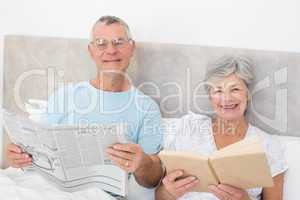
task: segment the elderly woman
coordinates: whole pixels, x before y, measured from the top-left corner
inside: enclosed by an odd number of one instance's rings
[[[229,185],[222,184],[209,186],[209,193],[199,192],[188,192],[201,181],[191,177],[181,178],[184,172],[180,169],[170,172],[165,176],[160,187],[156,190],[156,200],[171,200],[175,199],[186,200],[251,200],[281,200],[283,191],[283,175],[287,168],[280,143],[273,137],[260,129],[248,123],[245,114],[250,96],[248,88],[254,77],[251,63],[248,59],[244,58],[227,57],[222,59],[215,64],[212,70],[209,70],[206,75],[206,87],[214,113],[214,117],[212,118],[203,115],[189,114],[183,117],[183,120],[188,123],[196,119],[199,126],[199,133],[194,135],[195,129],[182,130],[184,134],[178,133],[171,150],[182,151],[190,151],[197,152],[203,155],[209,155],[216,151],[234,143],[249,137],[256,136],[262,139],[262,143],[269,163],[274,183],[274,186],[269,188],[254,188],[245,190]]]

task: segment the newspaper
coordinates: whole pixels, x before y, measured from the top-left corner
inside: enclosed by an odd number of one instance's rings
[[[16,115],[16,114],[5,111],[3,112],[4,126],[12,142],[18,145],[26,152],[32,156],[32,168],[57,185],[61,189],[67,191],[73,191],[92,186],[97,186],[104,190],[117,195],[123,196],[127,196],[128,174],[120,168],[113,164],[105,152],[107,147],[115,143],[124,143],[127,141],[125,135],[127,128],[126,124],[101,124],[96,126],[82,125],[75,126],[65,125],[51,125],[34,122],[27,118]]]

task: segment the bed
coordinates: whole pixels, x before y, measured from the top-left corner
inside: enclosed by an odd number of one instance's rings
[[[178,118],[190,111],[197,113],[210,113],[211,109],[201,83],[207,65],[218,58],[225,55],[240,55],[249,57],[255,62],[256,83],[252,86],[253,96],[247,117],[251,123],[278,137],[286,147],[286,156],[289,167],[288,171],[285,175],[284,200],[294,200],[298,199],[299,192],[297,187],[300,182],[300,131],[299,115],[300,105],[300,82],[298,77],[300,73],[300,53],[256,50],[205,46],[177,44],[172,44],[137,42],[137,49],[129,70],[129,76],[134,84],[158,103],[164,118]],[[4,41],[4,76],[3,107],[24,114],[24,102],[31,98],[45,100],[57,88],[69,82],[77,82],[92,78],[95,73],[95,67],[89,57],[87,50],[87,40],[74,38],[60,38],[14,35],[7,35]],[[11,184],[18,188],[17,183],[23,181],[19,170],[10,169],[1,171],[0,184],[0,191],[4,189],[8,191],[5,181],[12,181],[18,177],[14,174],[19,174],[21,178]],[[146,194],[145,199],[153,199],[153,190],[145,190],[129,199],[139,199],[139,195]],[[3,134],[3,143],[2,148],[4,149],[8,138]],[[2,169],[7,166],[3,156]],[[64,194],[61,199],[67,198],[68,194]],[[41,186],[40,179],[36,177],[37,182]],[[99,190],[97,195],[105,195]],[[25,185],[30,183],[25,181]],[[78,198],[83,194],[78,194]]]

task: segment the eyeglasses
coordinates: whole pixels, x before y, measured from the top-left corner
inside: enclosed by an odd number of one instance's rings
[[[93,45],[100,50],[105,50],[108,46],[110,42],[111,44],[114,48],[121,49],[125,47],[130,43],[131,43],[134,41],[131,39],[120,38],[109,40],[102,38],[98,38],[91,42],[92,46]]]

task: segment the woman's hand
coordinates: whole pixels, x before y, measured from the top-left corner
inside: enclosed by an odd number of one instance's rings
[[[247,193],[245,190],[228,185],[224,184],[220,184],[218,185],[211,185],[207,188],[210,190],[208,191],[212,193],[221,200],[249,200],[249,198]]]
[[[9,166],[17,168],[20,168],[28,166],[32,164],[32,159],[29,154],[23,152],[21,148],[18,146],[14,144],[9,144],[6,149],[6,155],[8,162]]]
[[[190,176],[183,178],[182,177],[184,174],[183,170],[174,170],[166,175],[162,181],[167,192],[172,195],[176,199],[182,196],[189,191],[199,183],[199,180],[194,176]]]

